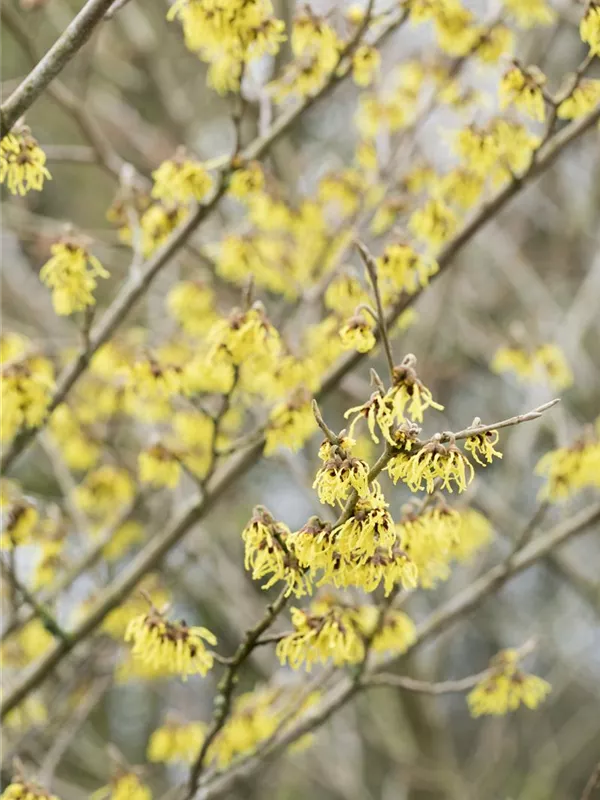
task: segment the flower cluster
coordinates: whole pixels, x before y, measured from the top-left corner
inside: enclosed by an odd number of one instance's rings
[[[427,258],[417,253],[410,245],[403,243],[395,243],[387,246],[381,257],[377,260],[378,274],[383,280],[389,284],[394,293],[406,292],[412,295],[428,284],[431,277],[436,274],[439,268],[435,260]]]
[[[536,676],[523,673],[518,667],[519,656],[516,650],[506,650],[499,653],[491,662],[491,674],[486,677],[469,693],[467,700],[472,716],[477,717],[485,714],[492,715],[502,715],[515,710],[522,704],[531,709],[535,709],[545,698],[551,690],[550,684]]]
[[[44,180],[52,178],[45,165],[47,157],[26,125],[15,126],[15,128],[0,140],[0,183],[6,183],[8,190],[13,194],[24,195],[31,190],[42,191]]]
[[[320,501],[331,505],[342,504],[353,489],[361,496],[369,494],[369,467],[365,462],[352,456],[352,449],[356,443],[353,439],[342,436],[336,442],[324,441],[319,450],[319,458],[324,462],[317,473],[313,488],[317,489],[318,496]]]
[[[136,773],[127,771],[116,774],[109,784],[94,792],[91,796],[91,800],[152,800],[152,793],[149,787],[144,784]]]
[[[515,63],[504,76],[500,85],[500,104],[502,109],[514,105],[536,121],[543,122],[545,118],[545,104],[543,90],[545,77],[541,71],[535,67],[524,68]]]
[[[94,291],[97,285],[97,278],[108,278],[109,274],[95,256],[91,254],[83,241],[72,237],[65,237],[51,246],[52,256],[41,269],[40,278],[52,291],[52,299],[55,312],[60,315],[69,315],[95,304]]]
[[[600,55],[600,3],[596,0],[590,0],[587,5],[586,11],[580,23],[580,35],[583,42],[588,44],[591,54]]]
[[[314,602],[308,611],[292,607],[291,616],[295,631],[279,641],[276,651],[282,664],[288,663],[294,670],[302,666],[309,672],[315,663],[325,664],[330,661],[337,666],[360,663],[365,657],[365,641],[372,638],[371,645],[376,652],[404,653],[415,641],[416,633],[412,621],[402,611],[388,610],[383,619],[379,621],[379,612],[375,606],[357,607],[336,602],[329,594]]]
[[[518,347],[502,347],[496,353],[491,364],[491,368],[494,372],[499,373],[510,371],[515,373],[522,381],[533,382],[542,378],[548,381],[555,389],[562,390],[569,388],[573,383],[573,375],[562,350],[556,345],[547,343],[530,350]]]
[[[102,631],[116,640],[121,640],[124,636],[130,622],[135,618],[141,615],[147,609],[148,603],[147,598],[156,609],[167,606],[171,599],[170,595],[164,587],[159,575],[155,573],[150,573],[138,584],[136,593],[129,596],[127,600],[108,614],[102,624]]]
[[[153,172],[154,184],[152,191],[152,196],[166,203],[185,204],[193,200],[199,202],[205,199],[212,187],[212,179],[202,164],[187,157],[185,150],[180,149],[172,159],[164,161],[157,170]]]
[[[288,593],[300,597],[312,591],[311,581],[295,555],[290,529],[281,522],[277,522],[264,506],[257,506],[251,519],[242,532],[242,536],[245,546],[245,568],[252,571],[252,579],[259,580],[266,576],[271,576],[263,588],[267,589],[280,580],[286,581]]]
[[[35,427],[44,420],[54,387],[54,367],[50,360],[42,356],[31,353],[30,343],[23,337],[8,335],[2,337],[1,343],[0,387],[2,412],[0,430],[0,438],[2,442],[10,441],[23,427]]]
[[[167,620],[160,612],[153,608],[150,612],[136,616],[128,623],[124,639],[133,645],[132,652],[133,656],[143,660],[153,667],[181,677],[186,680],[189,675],[198,674],[205,676],[213,666],[214,658],[205,646],[204,641],[214,646],[217,642],[216,637],[206,628],[197,626],[189,627],[182,621],[178,623]]]
[[[286,68],[281,76],[270,87],[276,102],[280,102],[290,96],[306,97],[319,90],[338,65],[342,44],[337,34],[326,19],[315,15],[307,8],[294,18],[291,36],[291,43],[294,60]],[[357,74],[364,82],[376,68],[375,59],[371,58],[371,66],[367,63],[370,59],[363,57],[363,64],[357,63]]]
[[[403,480],[413,492],[425,489],[429,494],[439,488],[453,492],[453,485],[459,492],[463,492],[474,478],[474,469],[470,461],[453,441],[446,445],[441,443],[438,433],[433,438],[419,449],[412,455],[404,450],[399,451],[392,459],[388,465],[387,470],[394,481]]]
[[[181,723],[175,720],[168,719],[164,725],[154,730],[148,743],[147,752],[148,761],[156,763],[174,763],[178,762],[191,763],[201,747],[205,737],[206,727],[203,723]]]
[[[4,790],[0,798],[0,800],[60,800],[57,796],[44,789],[36,783],[18,776],[13,778],[12,781]]]
[[[585,432],[579,440],[569,447],[563,447],[546,453],[538,462],[535,469],[536,474],[545,477],[547,482],[541,491],[540,496],[554,502],[565,500],[573,494],[587,487],[593,487],[600,488],[600,422],[597,422],[596,430],[592,429]]]
[[[265,443],[264,452],[267,456],[272,454],[278,447],[283,446],[295,451],[302,447],[311,434],[316,430],[316,424],[310,401],[310,396],[305,390],[300,389],[287,401],[275,406],[270,414],[265,434]]]
[[[280,44],[285,38],[283,21],[273,18],[273,4],[267,0],[177,0],[168,12],[168,19],[178,18],[182,24],[186,46],[209,64],[208,83],[220,93],[239,90],[245,66],[265,55],[274,55],[278,52]]]
[[[0,549],[5,550],[11,550],[18,546],[31,541],[39,519],[39,514],[35,506],[23,498],[7,504],[2,502],[2,531],[0,537]]]

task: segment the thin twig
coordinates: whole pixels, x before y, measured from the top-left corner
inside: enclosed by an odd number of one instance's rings
[[[65,643],[70,641],[69,634],[63,630],[53,615],[45,606],[38,602],[25,586],[21,583],[8,564],[0,557],[0,567],[3,573],[13,587],[22,597],[25,602],[30,605],[37,616],[41,619],[49,633]]]
[[[394,360],[391,345],[388,334],[386,318],[378,282],[377,267],[375,260],[364,244],[357,239],[354,243],[360,255],[369,276],[375,298],[377,310],[377,320],[381,338],[386,356],[391,380],[393,381],[394,377]]]
[[[595,790],[600,788],[600,762],[598,764],[588,780],[581,796],[581,800],[592,800],[593,795],[595,792]]]

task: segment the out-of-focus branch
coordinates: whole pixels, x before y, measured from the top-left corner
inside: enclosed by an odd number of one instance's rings
[[[33,103],[50,83],[62,70],[91,36],[97,24],[101,21],[113,0],[89,0],[51,48],[21,84],[2,105],[0,109],[0,137],[5,136],[19,118]]]
[[[59,160],[70,160],[87,163],[97,163],[111,175],[118,178],[125,163],[113,148],[100,129],[97,122],[73,92],[61,80],[55,80],[48,87],[48,93],[76,123],[85,139],[89,142],[91,148],[51,146],[49,157],[52,157],[52,149]],[[38,55],[33,42],[17,13],[7,6],[2,9],[2,20],[29,57],[34,63],[38,61]]]
[[[3,574],[10,584],[21,596],[24,602],[30,605],[35,614],[42,620],[46,629],[54,636],[61,641],[68,642],[69,636],[60,626],[49,610],[39,602],[19,580],[15,574],[14,569],[5,562],[3,558],[0,558],[0,567]]]

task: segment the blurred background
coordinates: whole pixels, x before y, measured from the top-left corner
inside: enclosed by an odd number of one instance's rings
[[[402,663],[402,672],[426,680],[442,680],[482,671],[496,651],[538,637],[538,647],[525,666],[552,683],[552,695],[535,713],[523,709],[507,717],[471,719],[463,695],[430,698],[387,688],[368,693],[334,716],[308,746],[286,755],[230,791],[228,797],[337,800],[575,800],[600,758],[600,543],[597,527],[504,587],[466,619]],[[404,608],[417,621],[509,552],[512,541],[536,512],[541,481],[533,467],[546,450],[570,444],[600,413],[600,151],[597,131],[582,138],[487,225],[414,305],[419,316],[392,340],[397,361],[410,351],[418,357],[420,377],[446,409],[429,422],[437,430],[464,428],[478,415],[487,423],[529,410],[557,395],[552,386],[523,384],[510,374],[495,375],[488,367],[497,349],[516,340],[529,344],[552,342],[560,346],[574,375],[574,384],[561,395],[562,402],[538,422],[507,430],[502,439],[503,460],[480,472],[466,499],[489,518],[495,534],[492,545],[435,589],[411,594]],[[69,222],[92,238],[94,251],[112,275],[100,288],[99,306],[106,306],[126,277],[131,254],[106,218],[125,162],[146,178],[183,143],[204,160],[227,153],[233,143],[232,102],[206,87],[206,66],[184,47],[179,24],[166,22],[167,3],[131,1],[97,29],[90,42],[61,75],[68,101],[45,94],[28,112],[27,121],[48,157],[52,179],[41,192],[18,198],[2,194],[2,326],[60,352],[77,345],[79,335],[71,320],[54,315],[49,293],[37,277],[51,244]],[[218,672],[202,680],[115,683],[108,677],[120,646],[102,634],[81,648],[46,682],[41,697],[50,711],[46,722],[20,730],[5,729],[3,744],[5,770],[15,754],[47,775],[54,773],[54,790],[64,800],[77,800],[108,782],[111,742],[129,764],[144,764],[149,735],[172,710],[188,719],[209,720]],[[263,610],[266,596],[244,570],[240,533],[258,502],[294,529],[322,510],[311,486],[318,464],[316,435],[301,453],[282,452],[257,462],[168,556],[160,573],[179,614],[218,633],[221,652],[230,652]],[[347,80],[300,118],[272,147],[264,163],[276,187],[289,201],[314,194],[320,177],[351,164],[358,138],[354,119],[360,90]],[[201,227],[191,243],[158,277],[127,323],[145,325],[156,340],[168,336],[173,326],[164,309],[164,297],[179,279],[211,280],[223,310],[240,303],[240,289],[212,276],[212,254],[221,237],[243,226],[239,206],[227,198]],[[5,98],[32,66],[28,47],[40,58],[72,18],[79,4],[62,0],[3,0],[2,89]],[[435,108],[397,158],[398,179],[417,163],[426,162],[441,170],[452,161],[449,131],[492,113],[500,71],[467,64],[459,80],[483,93],[477,111]],[[578,2],[556,2],[557,21],[553,25],[519,32],[516,53],[525,62],[539,65],[555,88],[586,54],[576,29],[583,9]],[[13,475],[39,504],[65,514],[65,487],[47,450],[38,444],[20,461]],[[249,143],[273,113],[261,87],[291,58],[286,44],[276,58],[262,60],[244,80],[247,109],[241,135]],[[404,60],[438,58],[428,29],[404,27],[384,42],[382,76]],[[324,417],[336,431],[343,426],[343,411],[369,398],[369,359],[344,379],[323,405]],[[113,565],[102,561],[63,594],[56,612],[65,623],[127,563],[129,556]],[[147,497],[136,514],[148,538],[185,504],[193,487],[185,478],[175,491]],[[305,678],[280,668],[271,647],[256,650],[238,688],[245,691],[271,679],[286,686]],[[149,765],[143,775],[157,798],[186,775],[186,768]],[[544,530],[590,503],[585,491],[575,499],[545,510]],[[344,3],[314,3],[312,9],[343,25]],[[285,299],[258,292],[273,320],[287,314]],[[377,256],[388,238],[374,236],[357,222],[355,229]],[[32,571],[36,550],[25,548],[18,554],[21,575]],[[298,10],[292,1],[279,0],[275,14],[289,22]],[[395,515],[409,495],[400,485],[388,494]],[[495,16],[494,4],[467,3],[483,20]],[[100,164],[84,128],[89,122],[106,163]],[[135,442],[121,434],[122,457],[135,459]],[[73,542],[72,560],[86,550],[81,536]],[[312,312],[293,318],[297,327],[314,318]],[[346,261],[358,274],[360,262],[350,253]],[[402,230],[406,220],[400,213],[393,230]],[[275,630],[290,628],[284,614]]]

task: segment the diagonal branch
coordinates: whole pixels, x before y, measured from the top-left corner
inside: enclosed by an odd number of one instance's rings
[[[112,3],[112,0],[88,0],[80,12],[72,21],[57,41],[25,79],[2,105],[0,109],[0,138],[8,133],[19,118],[35,101],[49,84],[63,69],[90,37]]]

